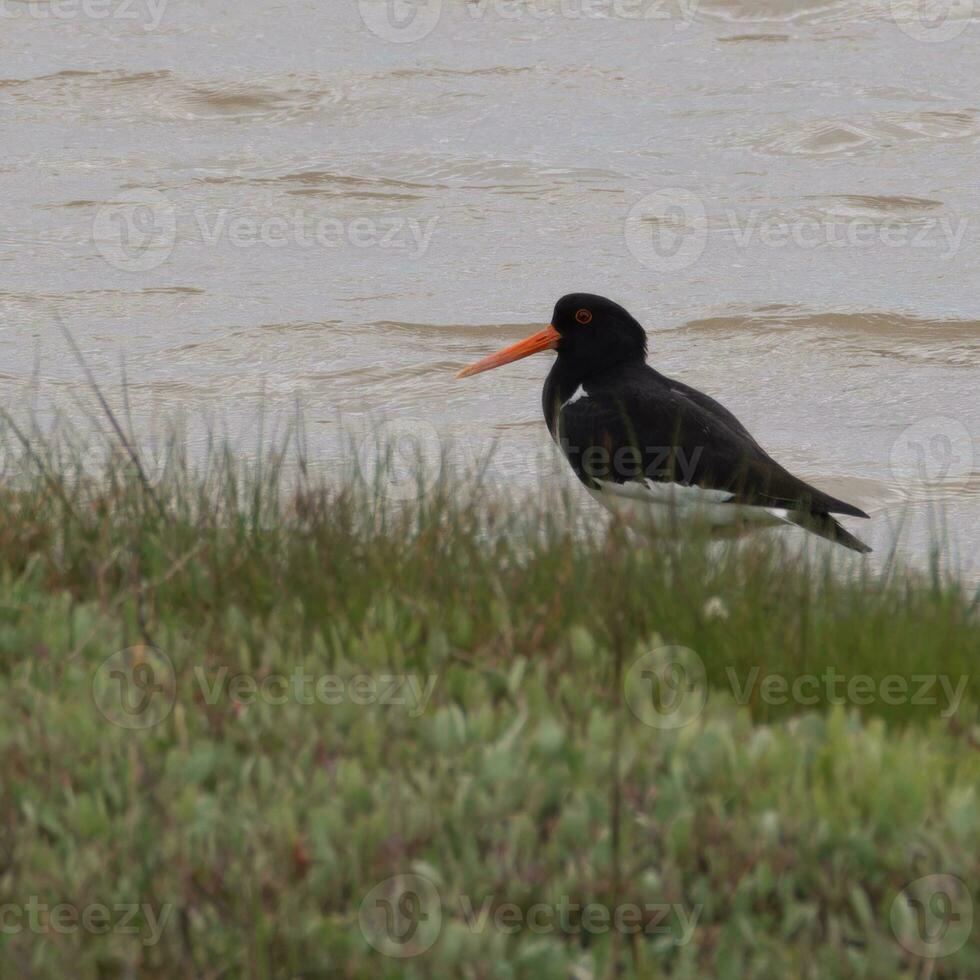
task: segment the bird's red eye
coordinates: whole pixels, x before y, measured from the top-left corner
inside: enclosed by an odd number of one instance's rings
[[[576,321],[581,324],[587,324],[591,322],[593,318],[592,313],[588,310],[583,308],[578,310],[575,315]]]

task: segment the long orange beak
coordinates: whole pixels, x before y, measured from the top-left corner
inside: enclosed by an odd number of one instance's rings
[[[509,346],[470,365],[459,372],[457,378],[467,377],[490,370],[545,350],[555,350],[561,336],[553,326],[549,326],[535,334]]]

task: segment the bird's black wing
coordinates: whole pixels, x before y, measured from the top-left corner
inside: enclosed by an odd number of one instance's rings
[[[807,513],[836,513],[866,517],[863,511],[820,491],[789,473],[766,453],[731,413],[708,397],[657,374],[644,366],[643,371],[621,372],[606,384],[601,377],[584,385],[585,396],[567,401],[559,411],[559,443],[580,480],[592,488],[603,482],[652,481],[702,487],[731,493],[731,503],[780,508]]]
[[[683,383],[673,379],[665,379],[671,390],[702,408],[707,413],[722,421],[735,432],[752,443],[758,445],[755,439],[733,413],[709,396]]]

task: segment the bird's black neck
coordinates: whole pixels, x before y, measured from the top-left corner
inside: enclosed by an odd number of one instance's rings
[[[643,365],[645,361],[645,353],[640,352],[636,357],[625,359],[613,365],[601,365],[591,370],[579,361],[564,358],[559,354],[546,379],[542,394],[542,407],[545,420],[553,437],[557,431],[558,416],[561,406],[571,398],[581,384],[587,388],[589,384],[612,371],[625,370],[635,365]]]
[[[553,438],[556,436],[558,414],[562,403],[569,398],[574,391],[576,386],[570,385],[570,381],[561,369],[560,360],[556,360],[552,366],[546,378],[542,393],[542,409],[546,424]]]

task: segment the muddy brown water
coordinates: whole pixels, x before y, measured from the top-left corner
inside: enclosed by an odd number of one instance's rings
[[[602,292],[627,306],[649,329],[652,364],[718,397],[789,468],[872,513],[862,531],[881,551],[901,527],[902,552],[920,562],[940,529],[950,540],[946,558],[977,577],[980,534],[980,97],[976,88],[980,3],[906,0],[620,0],[279,3],[155,0],[80,0],[52,5],[0,0],[0,398],[13,415],[84,417],[91,400],[57,325],[65,323],[116,403],[124,362],[135,428],[150,451],[166,419],[183,414],[198,448],[209,425],[222,427],[249,452],[259,427],[303,410],[310,456],[328,472],[346,459],[348,431],[372,431],[378,421],[473,459],[497,441],[496,480],[525,488],[568,478],[538,416],[547,355],[463,382],[452,377],[459,366],[545,323],[556,297],[572,289]]]

